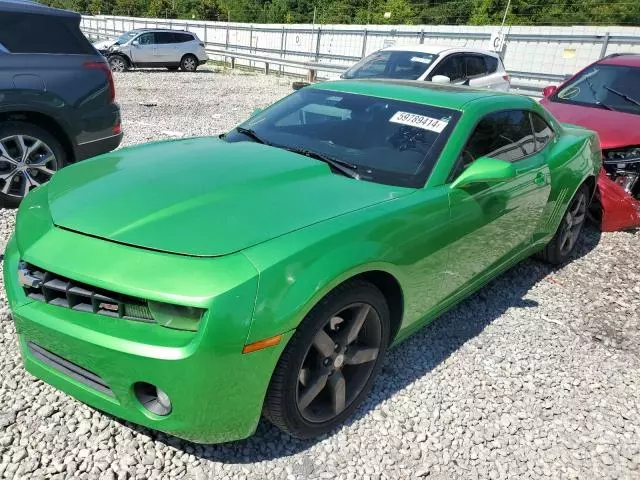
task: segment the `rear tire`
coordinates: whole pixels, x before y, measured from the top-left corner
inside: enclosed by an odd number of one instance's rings
[[[199,62],[196,56],[191,54],[187,54],[181,59],[180,66],[181,69],[186,72],[196,72]]]
[[[68,161],[67,154],[59,141],[48,131],[36,125],[25,122],[15,121],[0,123],[0,208],[14,208],[18,206],[26,194],[32,189],[48,181],[54,173],[65,165]]]
[[[368,395],[374,380],[380,369],[389,343],[390,327],[390,315],[388,306],[380,290],[370,283],[354,279],[343,284],[324,297],[307,315],[297,329],[281,356],[272,377],[265,400],[264,415],[273,424],[293,437],[302,439],[315,437],[328,432],[345,421],[360,405]]]
[[[552,239],[543,250],[536,254],[538,258],[552,265],[559,265],[565,263],[575,248],[587,216],[587,211],[589,204],[589,188],[583,184],[578,190],[570,202],[556,233]]]

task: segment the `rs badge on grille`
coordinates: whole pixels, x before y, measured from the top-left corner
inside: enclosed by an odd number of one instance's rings
[[[119,308],[117,304],[108,303],[104,302],[101,302],[98,307],[100,309],[108,310],[109,311],[118,312]]]

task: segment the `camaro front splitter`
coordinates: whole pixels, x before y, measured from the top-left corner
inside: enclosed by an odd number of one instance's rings
[[[602,169],[599,176],[597,185],[598,191],[598,198],[601,210],[600,215],[600,227],[603,232],[611,232],[636,228],[640,228],[640,201],[636,200],[619,185],[610,179]]]

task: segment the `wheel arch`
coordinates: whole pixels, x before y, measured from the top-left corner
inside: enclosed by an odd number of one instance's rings
[[[65,129],[54,117],[37,111],[21,110],[9,110],[11,111],[0,112],[0,123],[14,121],[30,123],[46,130],[56,137],[61,143],[70,162],[71,163],[75,162],[75,151],[70,137]]]
[[[390,314],[390,336],[389,334],[390,345],[394,341],[401,327],[404,310],[404,297],[402,288],[399,281],[391,274],[382,270],[371,270],[352,276],[344,282],[356,279],[361,279],[370,283],[377,287],[382,293],[389,308]]]
[[[182,56],[180,60],[180,64],[186,57],[190,57],[189,56],[194,58],[198,61],[198,56],[192,53],[188,52],[183,55]]]
[[[134,65],[134,64],[131,59],[126,53],[118,52],[119,53],[112,54],[111,57],[119,56],[120,57],[124,59],[128,66],[128,68],[132,68]]]
[[[590,174],[585,178],[581,184],[582,185],[586,185],[589,189],[589,195],[590,199],[592,199],[595,193],[597,180],[595,175]]]

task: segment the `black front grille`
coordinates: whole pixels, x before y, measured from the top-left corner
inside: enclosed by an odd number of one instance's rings
[[[27,342],[27,347],[29,351],[33,356],[46,365],[88,386],[109,396],[114,397],[114,394],[106,382],[100,377],[94,373],[79,366],[51,352],[32,342]]]
[[[118,318],[155,323],[145,300],[127,296],[118,293],[96,288],[67,278],[31,265],[21,262],[18,273],[20,281],[27,296],[32,299],[61,307]]]

